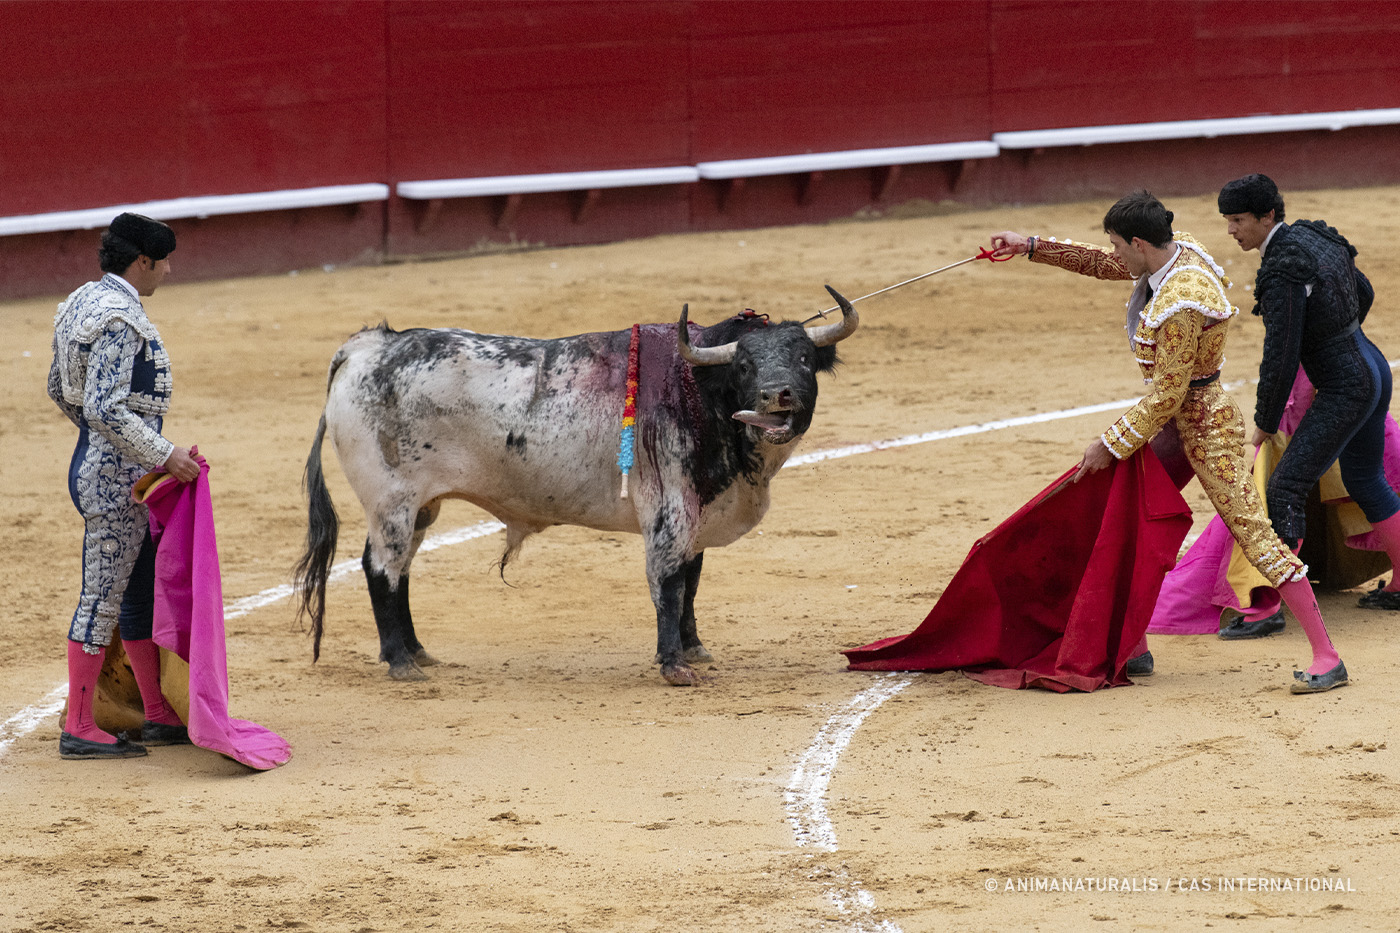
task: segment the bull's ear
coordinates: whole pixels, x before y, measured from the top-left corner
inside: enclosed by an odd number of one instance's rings
[[[835,346],[817,347],[815,358],[815,371],[820,372],[832,372],[841,362]]]

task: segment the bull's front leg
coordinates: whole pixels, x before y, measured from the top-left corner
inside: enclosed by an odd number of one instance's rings
[[[699,678],[686,661],[682,630],[692,565],[697,575],[699,567],[698,556],[687,552],[692,537],[685,522],[679,519],[687,513],[683,503],[671,503],[671,507],[658,509],[651,520],[643,524],[646,550],[646,569],[657,620],[657,649],[656,660],[667,683],[682,686],[694,685]]]
[[[685,565],[685,585],[684,602],[680,622],[680,635],[684,659],[692,663],[702,663],[714,661],[713,657],[701,642],[698,635],[694,604],[703,562],[703,550]]]
[[[663,678],[671,685],[686,686],[694,685],[699,678],[686,661],[681,634],[681,621],[684,608],[688,562],[678,562],[655,573],[651,571],[649,559],[649,580],[657,619],[657,652],[655,660],[660,665]]]

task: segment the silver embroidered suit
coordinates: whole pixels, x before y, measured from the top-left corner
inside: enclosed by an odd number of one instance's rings
[[[80,430],[69,473],[69,493],[85,522],[82,593],[70,627],[69,639],[91,646],[107,646],[120,614],[122,599],[147,530],[147,509],[131,500],[132,484],[147,471],[164,464],[175,446],[159,433],[171,396],[170,363],[155,326],[147,319],[141,303],[116,276],[109,274],[78,289],[59,305],[54,324],[53,360],[48,381],[48,394]]]

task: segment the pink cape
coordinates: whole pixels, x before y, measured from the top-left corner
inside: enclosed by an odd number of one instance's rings
[[[1071,484],[1068,472],[975,545],[925,620],[914,632],[845,651],[853,670],[961,670],[976,681],[1009,688],[1039,687],[1057,692],[1084,691],[1130,683],[1123,669],[1144,634],[1164,575],[1172,566],[1191,521],[1191,511],[1151,450],[1146,450]]]
[[[1152,634],[1213,634],[1219,631],[1223,611],[1245,612],[1228,573],[1236,543],[1221,519],[1216,515],[1164,581],[1147,631]],[[1313,541],[1305,541],[1301,556],[1309,563],[1312,577],[1333,588],[1352,587],[1384,571],[1383,562],[1356,552],[1383,552],[1384,547],[1375,531],[1343,536],[1325,514],[1317,515],[1310,504],[1308,520]],[[1309,407],[1316,391],[1300,366],[1279,426],[1280,433],[1291,437]],[[1391,486],[1400,491],[1400,426],[1388,415],[1385,424],[1384,472]],[[1248,592],[1250,616],[1275,613],[1282,604],[1276,588],[1258,585]]]
[[[292,757],[289,744],[277,734],[253,722],[228,717],[228,683],[221,578],[206,465],[201,460],[200,476],[192,483],[180,483],[167,474],[150,474],[137,484],[137,496],[149,507],[151,532],[159,544],[156,554],[153,638],[158,645],[172,651],[189,664],[189,705],[187,726],[193,744],[219,752],[250,767],[264,771],[282,765]]]

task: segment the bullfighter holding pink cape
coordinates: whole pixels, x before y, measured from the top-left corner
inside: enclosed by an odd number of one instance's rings
[[[267,770],[285,763],[291,756],[290,745],[276,733],[257,724],[228,717],[229,695],[221,579],[206,461],[199,456],[200,472],[194,482],[182,483],[166,473],[149,473],[136,484],[132,497],[148,507],[152,537],[156,542],[153,639],[189,663],[189,709],[187,723],[191,743],[219,752],[254,769]]]

